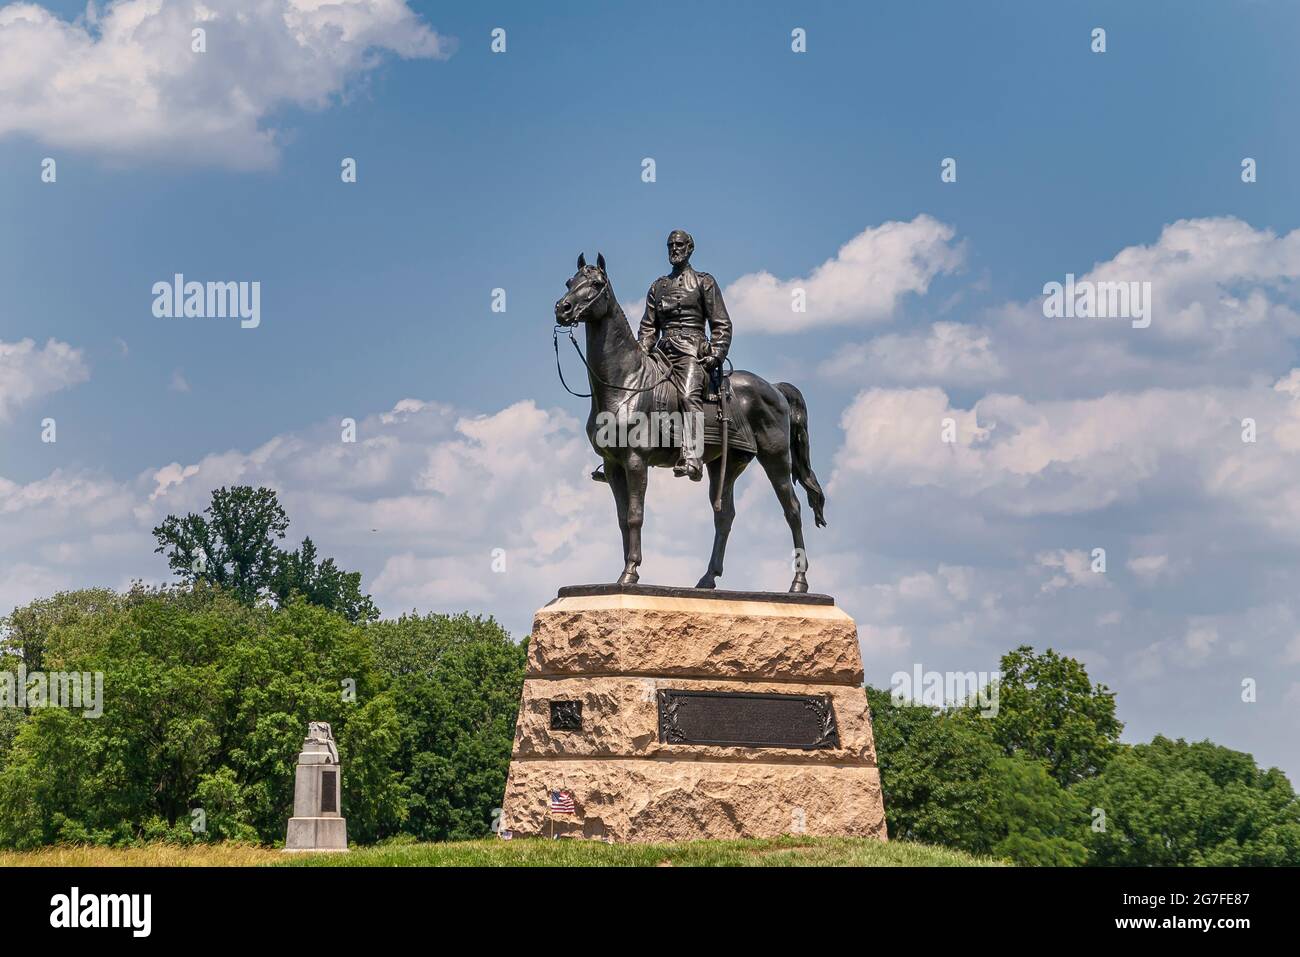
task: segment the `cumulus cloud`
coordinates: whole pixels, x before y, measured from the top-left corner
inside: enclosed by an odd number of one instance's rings
[[[0,539],[10,546],[0,558],[0,579],[41,583],[23,601],[58,588],[169,578],[163,559],[153,554],[150,530],[167,515],[203,510],[214,488],[237,483],[276,488],[291,519],[290,542],[308,534],[343,566],[363,571],[365,585],[385,612],[468,609],[495,615],[518,633],[526,629],[532,612],[553,597],[558,584],[612,580],[623,566],[611,490],[588,477],[595,460],[579,419],[525,400],[490,413],[475,413],[440,403],[405,398],[389,410],[357,419],[355,442],[343,442],[337,421],[275,436],[252,449],[214,452],[191,462],[170,462],[123,481],[85,470],[56,470],[43,479],[22,483],[0,478]],[[655,514],[646,530],[646,581],[694,580],[705,568],[712,537],[712,514],[704,487],[657,475],[648,493]],[[740,488],[738,512],[761,508],[769,518],[761,534],[743,535],[728,567],[729,580],[780,588],[789,583],[790,542],[775,499],[762,475]]]
[[[92,3],[83,17],[68,22],[35,3],[18,2],[0,8],[0,135],[24,133],[51,147],[85,150],[120,159],[152,158],[246,169],[264,168],[274,163],[284,136],[272,119],[283,108],[321,109],[346,93],[388,54],[406,58],[446,58],[453,44],[426,25],[404,0],[114,0],[101,9]],[[192,30],[206,30],[206,52],[192,52]]]
[[[86,381],[90,376],[81,351],[64,342],[51,339],[39,348],[32,339],[28,338],[11,343],[0,341],[0,422],[9,419],[15,408],[34,399]]]
[[[927,334],[893,334],[877,337],[866,343],[850,345],[822,364],[821,371],[833,378],[904,384],[939,383],[957,386],[983,384],[1002,378],[1006,372],[993,349],[989,335],[979,328],[955,322],[935,322]]]
[[[725,288],[724,297],[733,316],[743,317],[746,332],[797,333],[814,326],[870,324],[892,319],[904,295],[925,293],[936,276],[956,271],[963,263],[963,248],[954,242],[955,229],[923,213],[908,223],[892,221],[864,230],[840,248],[834,257],[817,266],[808,276],[783,281],[766,271],[744,275]],[[797,289],[806,296],[806,312],[792,311],[792,300]]]
[[[1108,584],[1099,564],[1094,568],[1094,559],[1090,553],[1079,549],[1059,549],[1037,555],[1037,563],[1049,572],[1050,576],[1041,586],[1042,592],[1051,592],[1061,588],[1072,587],[1104,587]]]
[[[1066,272],[1076,272],[1076,282],[1151,282],[1152,311],[1149,328],[1133,328],[1128,319],[1044,318],[1041,295],[995,308],[981,319],[996,353],[1016,387],[1040,395],[1073,396],[1157,386],[1182,389],[1211,384],[1243,386],[1261,373],[1280,376],[1296,363],[1294,341],[1300,333],[1300,229],[1280,235],[1231,217],[1184,219],[1165,226],[1152,244],[1128,246],[1086,270],[1063,265],[1060,274],[1042,277],[1042,282],[1064,282]]]

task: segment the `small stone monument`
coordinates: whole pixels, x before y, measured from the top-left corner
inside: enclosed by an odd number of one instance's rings
[[[324,851],[347,852],[346,821],[340,814],[341,779],[339,758],[330,723],[312,721],[296,767],[294,816],[288,821],[285,852]]]

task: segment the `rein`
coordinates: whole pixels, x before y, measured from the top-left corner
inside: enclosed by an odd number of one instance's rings
[[[671,369],[657,382],[647,387],[633,388],[608,382],[594,372],[576,340],[572,326],[562,326],[558,324],[553,327],[553,348],[555,353],[557,370],[561,383],[568,392],[575,397],[584,398],[592,397],[592,393],[578,393],[568,386],[563,373],[558,350],[558,333],[561,328],[566,328],[569,339],[592,380],[605,387],[622,391],[635,395],[651,391],[671,379],[672,373]]]

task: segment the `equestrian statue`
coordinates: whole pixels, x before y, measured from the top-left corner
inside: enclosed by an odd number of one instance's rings
[[[572,327],[585,325],[587,369],[591,390],[591,407],[585,430],[603,465],[592,477],[609,483],[614,495],[626,561],[618,585],[638,583],[644,506],[649,467],[671,467],[676,475],[699,481],[708,470],[710,499],[714,507],[714,542],[708,568],[695,587],[712,590],[723,573],[723,559],[734,516],[734,482],[755,457],[764,469],[781,504],[793,538],[795,574],[789,592],[808,592],[807,563],[800,508],[793,482],[803,486],[817,526],[824,526],[825,497],[811,466],[807,409],[801,392],[790,383],[771,383],[743,369],[723,374],[732,338],[732,325],[715,278],[690,266],[694,240],[682,230],[673,230],[667,241],[671,272],[651,283],[638,333],[635,337],[612,289],[603,255],[591,266],[581,254],[565,295],[555,305],[557,367],[559,327],[564,327],[581,355]]]

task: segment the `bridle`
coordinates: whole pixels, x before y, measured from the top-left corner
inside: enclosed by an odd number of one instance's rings
[[[584,316],[596,302],[608,294],[610,283],[606,280],[599,293],[590,299],[576,312],[570,322],[563,323],[557,322],[553,328],[553,347],[555,354],[557,370],[562,385],[569,394],[581,398],[591,398],[593,393],[577,393],[568,385],[563,373],[558,350],[558,333],[561,328],[565,328],[569,339],[592,380],[605,387],[630,393],[629,398],[633,395],[649,392],[671,379],[672,373],[671,368],[662,379],[652,385],[641,388],[632,388],[608,382],[594,372],[576,340],[573,330],[576,326],[585,321]]]

